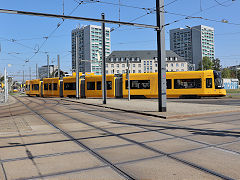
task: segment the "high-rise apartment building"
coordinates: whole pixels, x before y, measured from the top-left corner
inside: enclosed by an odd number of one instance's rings
[[[79,39],[79,47],[78,51],[79,59],[79,71],[84,73],[87,72],[93,72],[96,74],[101,74],[102,68],[101,70],[102,58],[102,30],[101,26],[91,25],[87,25],[89,26],[83,26],[72,30],[72,68],[75,72],[76,66],[76,38],[78,35]],[[110,40],[110,28],[106,27],[105,30],[105,37],[106,37],[105,41],[106,57],[110,54],[111,45]]]
[[[195,64],[196,69],[198,69],[199,63],[202,62],[203,57],[209,57],[212,61],[214,58],[214,28],[202,25],[192,27],[184,28],[179,28],[170,30],[170,49],[186,60],[190,63]]]

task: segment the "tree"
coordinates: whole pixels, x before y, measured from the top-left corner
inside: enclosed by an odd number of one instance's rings
[[[0,77],[0,82],[3,82],[4,80],[4,76]]]
[[[198,70],[202,70],[202,63],[203,61],[203,70],[206,70],[213,69],[213,63],[210,58],[205,56],[205,58],[204,56],[202,61],[201,63],[200,61],[198,68]]]
[[[212,63],[212,69],[218,71],[220,71],[221,70],[220,59],[217,58],[213,60]]]
[[[232,73],[230,69],[226,68],[225,67],[222,71],[222,78],[232,78]]]

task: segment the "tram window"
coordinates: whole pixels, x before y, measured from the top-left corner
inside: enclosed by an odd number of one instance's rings
[[[87,90],[95,90],[95,82],[87,82]]]
[[[34,90],[34,85],[32,83],[32,90]]]
[[[97,84],[97,90],[101,90],[102,83],[100,82],[102,81],[98,81]]]
[[[49,83],[49,90],[52,90],[52,85],[53,84]]]
[[[107,86],[107,90],[112,90],[112,81],[108,81],[106,82]]]
[[[34,84],[33,86],[33,90],[39,90],[39,84]]]
[[[177,89],[188,89],[195,88],[199,88],[203,87],[201,85],[201,79],[175,79],[174,82],[174,88]]]
[[[166,79],[167,90],[168,89],[172,89],[172,80],[170,79]]]
[[[57,90],[58,89],[57,84],[58,83],[53,83],[53,90]]]
[[[64,90],[76,90],[76,84],[74,83],[64,83]]]
[[[48,83],[44,84],[44,90],[48,90],[48,84],[46,84]]]
[[[150,89],[150,80],[130,80],[130,89]],[[125,81],[126,87],[124,88],[128,89],[128,80]]]
[[[212,78],[206,78],[206,88],[212,88]]]
[[[29,91],[30,91],[30,85],[26,85],[26,90]]]

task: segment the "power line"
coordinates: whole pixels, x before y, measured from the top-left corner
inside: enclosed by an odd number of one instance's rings
[[[166,12],[165,10],[165,14],[166,13],[179,16],[183,16],[185,18],[181,18],[174,21],[166,24],[165,26],[167,26],[171,24],[173,24],[186,19],[188,17],[190,17],[194,15],[202,12],[203,11],[207,11],[208,10],[216,7],[220,5],[218,4],[216,5],[214,5],[202,10],[202,8],[200,11],[193,13],[190,15],[186,15],[178,13]],[[234,0],[227,0],[221,3],[231,2],[230,1],[232,2]]]
[[[47,41],[57,30],[62,24],[63,24],[64,20],[63,18],[62,21],[58,23],[56,28],[46,37],[45,38],[44,42],[41,44],[38,50],[38,51],[37,51],[29,58],[27,59],[30,60],[34,57],[35,57],[37,53],[38,54],[39,50],[44,46]],[[71,11],[69,15],[70,15],[84,2],[82,1],[80,2],[79,2],[77,6]]]
[[[152,10],[152,8],[148,8],[144,7],[135,6],[119,3],[121,4],[117,3],[109,2],[97,0],[83,0],[83,2],[91,3],[92,2],[106,4],[110,5],[119,6],[130,8],[138,9],[143,10]]]

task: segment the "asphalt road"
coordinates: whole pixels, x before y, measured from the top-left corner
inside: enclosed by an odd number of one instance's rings
[[[240,112],[225,113],[214,115],[177,119],[163,119],[93,106],[74,103],[52,98],[17,97],[16,103],[0,107],[0,179],[105,179],[185,179],[240,179]]]

